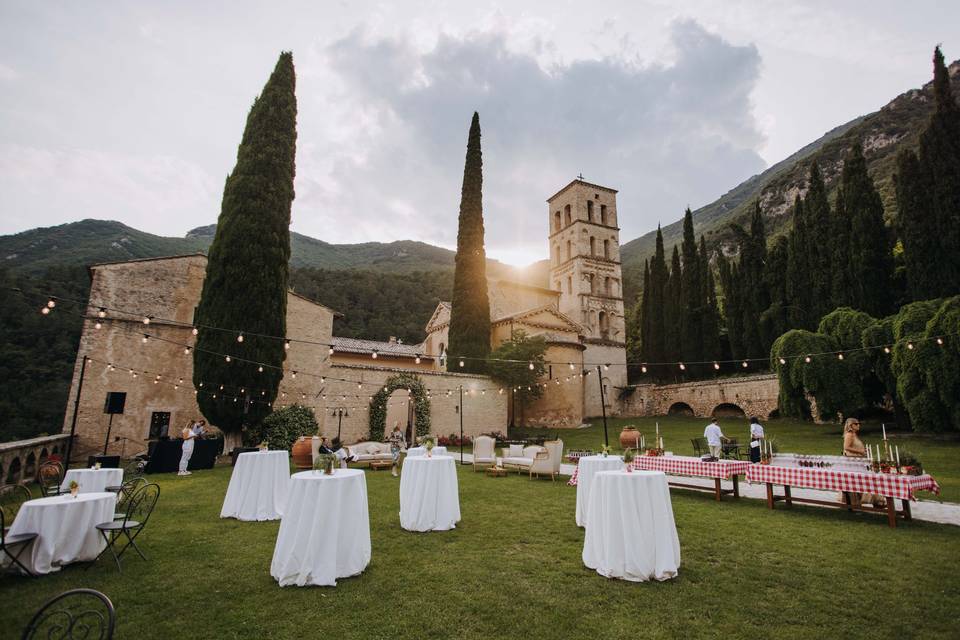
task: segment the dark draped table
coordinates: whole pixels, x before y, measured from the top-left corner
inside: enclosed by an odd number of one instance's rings
[[[161,473],[178,471],[182,450],[183,439],[162,440],[151,442],[148,449],[149,460],[145,469],[145,473]],[[188,466],[188,470],[209,469],[214,466],[218,454],[222,451],[223,439],[216,439],[196,439],[193,453]]]

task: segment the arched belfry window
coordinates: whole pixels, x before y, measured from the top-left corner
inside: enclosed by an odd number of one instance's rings
[[[565,215],[565,225],[570,225],[572,222],[571,211],[571,207],[568,203],[568,205],[566,205],[564,209]]]
[[[567,240],[566,245],[566,256],[568,260],[572,258],[572,245],[570,240]]]
[[[608,337],[609,329],[609,317],[607,313],[601,310],[598,315],[598,320],[600,335],[604,338]]]
[[[605,204],[600,204],[600,222],[605,225],[608,224],[607,219],[607,213]]]
[[[561,228],[561,214],[559,210],[554,213],[554,230],[558,232]]]
[[[590,249],[590,254],[591,256],[596,255],[596,238],[591,236],[589,239]]]
[[[610,257],[610,242],[607,238],[603,242],[603,257],[609,259]]]
[[[610,296],[608,295],[612,295],[611,288],[611,278],[609,277],[605,277],[604,284],[604,294]]]
[[[589,222],[593,222],[594,204],[592,200],[587,200],[587,219]]]

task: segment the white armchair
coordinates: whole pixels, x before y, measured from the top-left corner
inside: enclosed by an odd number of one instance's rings
[[[482,435],[475,438],[473,444],[473,467],[475,471],[490,466],[496,465],[495,439],[489,436]]]
[[[519,472],[530,469],[537,454],[545,449],[539,446],[533,445],[525,447],[521,445],[511,445],[508,447],[503,448],[503,454],[502,463],[504,467],[511,468],[516,468]]]
[[[559,440],[544,442],[544,451],[539,452],[534,459],[529,469],[529,473],[531,478],[535,475],[548,474],[554,480],[560,469],[560,465],[562,460],[563,440]]]

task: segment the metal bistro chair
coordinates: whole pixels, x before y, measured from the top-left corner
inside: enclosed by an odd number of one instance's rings
[[[725,459],[739,460],[741,456],[741,452],[740,445],[736,438],[729,438],[728,441],[722,444],[722,457]]]
[[[23,485],[7,485],[0,488],[0,551],[12,561],[21,570],[30,576],[34,575],[19,559],[22,554],[39,535],[36,533],[26,533],[10,536],[7,532],[8,519],[12,522],[21,504],[26,501],[31,499],[30,491]]]
[[[37,481],[40,487],[41,492],[44,497],[60,495],[61,491],[61,487],[64,477],[64,468],[59,462],[53,461],[45,461],[39,467],[37,473]]]
[[[119,493],[124,485],[129,481],[139,478],[142,478],[144,474],[145,462],[137,458],[132,458],[124,468],[123,477],[123,485],[113,485],[105,487],[105,491]]]
[[[114,520],[121,520],[125,517],[130,501],[147,483],[145,478],[141,477],[137,477],[123,483],[117,490],[118,497],[116,511],[114,514]]]
[[[116,620],[115,608],[109,598],[99,591],[83,588],[78,588],[64,592],[50,600],[35,614],[21,636],[22,640],[30,640],[36,638],[80,639],[89,640],[111,640],[113,636]]]
[[[127,548],[132,546],[143,560],[147,559],[135,542],[136,537],[142,532],[146,525],[159,497],[160,487],[156,484],[146,484],[127,502],[125,512],[122,519],[99,524],[95,527],[100,533],[105,541],[107,546],[88,567],[94,563],[109,549],[120,571],[121,569],[120,559]],[[118,553],[114,547],[122,535],[127,541]]]
[[[709,452],[706,438],[701,437],[699,438],[692,438],[691,442],[693,446],[695,457],[702,457],[704,454]]]

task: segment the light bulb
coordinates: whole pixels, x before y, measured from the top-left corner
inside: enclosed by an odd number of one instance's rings
[[[331,346],[328,351],[329,355],[333,355],[334,353],[334,348]]]
[[[459,367],[461,367],[461,368],[465,366],[464,360],[462,359],[460,359],[459,362]]]
[[[806,356],[804,359],[805,363],[809,363],[811,362],[811,358],[810,356]]]
[[[225,357],[225,361],[229,363],[230,361],[231,363],[231,357],[230,355],[226,355]]]
[[[102,323],[98,321],[94,324],[96,330],[98,330],[102,328]]]
[[[498,393],[502,395],[504,391],[503,388],[500,388]]]
[[[106,309],[101,307],[98,312],[98,317],[102,319],[106,317]]]
[[[914,348],[914,346],[912,342],[908,342],[907,347],[909,350],[913,350]]]
[[[377,351],[373,350],[371,355],[372,359],[377,359],[378,355]]]
[[[891,351],[888,345],[883,348],[884,353],[886,354],[890,354]]]
[[[421,358],[419,354],[415,356],[415,362],[416,364],[420,364],[421,362]]]
[[[262,373],[263,371],[263,366],[261,365],[259,366],[258,367],[258,372]]]
[[[191,347],[188,346],[184,348],[184,353],[185,355],[189,355],[191,352]]]
[[[742,366],[743,368],[747,368],[748,367],[748,363],[746,360],[742,362]]]
[[[198,329],[197,327],[193,327],[191,331],[191,332],[193,336],[197,336],[198,334]]]
[[[297,373],[296,371],[292,371],[292,378],[295,379],[296,379]]]
[[[681,370],[685,370],[686,369],[685,364],[681,362],[680,364],[679,362],[679,367]]]
[[[53,309],[56,305],[56,301],[52,298],[48,300],[47,305],[48,308]]]
[[[534,370],[534,366],[533,362],[531,362],[528,364],[528,368],[531,370]]]
[[[244,337],[242,333],[239,333],[237,337],[237,342],[239,343],[243,343],[244,341]]]
[[[842,361],[843,359],[844,361],[844,354],[842,353],[838,353],[838,359]]]
[[[289,350],[291,345],[290,340],[285,340],[284,345],[285,352]]]
[[[574,370],[575,366],[572,362],[568,364],[570,370]]]
[[[144,325],[149,325],[151,321],[150,317],[149,316],[145,316],[142,321]]]
[[[944,344],[943,338],[939,337],[936,340],[937,344],[941,346]]]
[[[41,309],[41,313],[44,315],[48,315],[50,312],[50,308],[48,307],[44,307]]]
[[[641,368],[641,372],[643,373],[647,373],[647,367],[646,365],[642,365]]]
[[[604,364],[604,371],[609,370],[610,365],[608,364]]]
[[[785,365],[786,363],[786,361],[783,357],[779,358],[779,362],[781,365]]]
[[[141,339],[141,342],[145,344],[146,343],[148,342],[149,336],[146,334],[144,334]]]
[[[719,363],[715,362],[713,363],[713,367],[715,370],[719,370],[720,368],[720,367]]]

